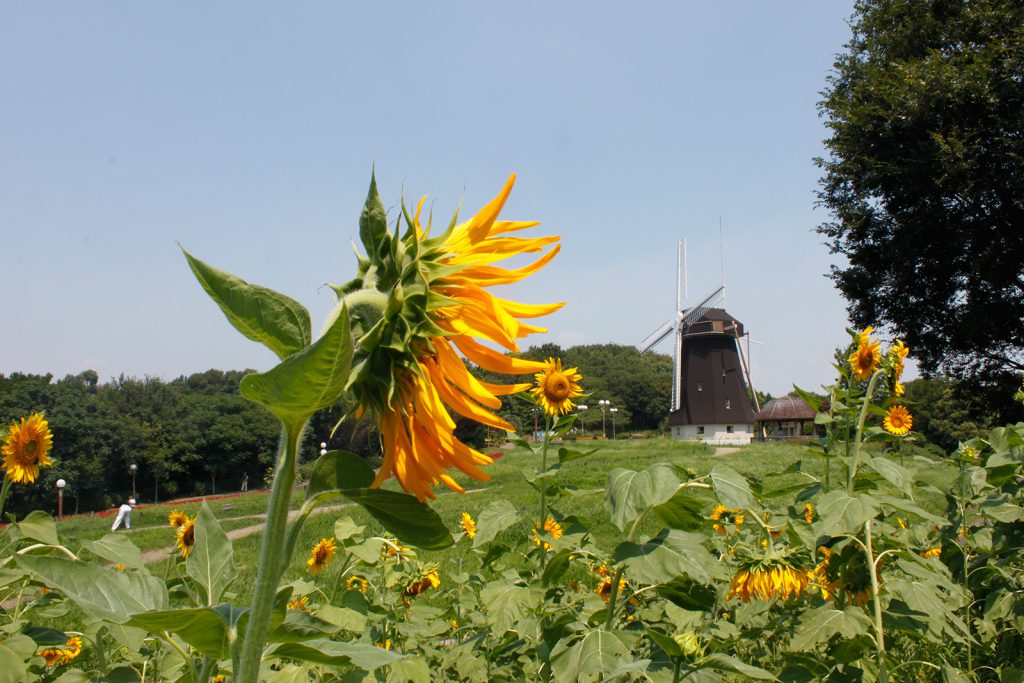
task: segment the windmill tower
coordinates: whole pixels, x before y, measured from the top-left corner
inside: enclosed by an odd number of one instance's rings
[[[754,432],[754,411],[747,397],[747,386],[750,382],[749,369],[740,341],[746,334],[742,324],[724,309],[724,282],[691,307],[686,307],[686,241],[680,241],[677,252],[676,314],[642,342],[638,347],[641,353],[650,349],[674,332],[674,367],[672,400],[669,424],[672,436],[676,438],[698,440],[721,444],[749,444]]]

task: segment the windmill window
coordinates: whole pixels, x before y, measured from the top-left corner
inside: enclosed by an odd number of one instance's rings
[[[697,433],[702,435],[705,433],[705,429],[704,426],[698,426],[697,429]]]
[[[727,433],[733,433],[734,429],[733,430],[733,425],[727,425],[726,429]]]
[[[731,401],[730,399],[726,399],[725,402],[725,408],[727,409],[731,409]]]
[[[702,383],[697,382],[697,390],[698,392],[702,392],[703,390]]]

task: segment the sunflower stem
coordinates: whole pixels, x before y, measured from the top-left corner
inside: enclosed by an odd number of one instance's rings
[[[863,437],[863,433],[868,409],[877,379],[881,376],[885,374],[885,370],[877,370],[870,378],[866,392],[864,396],[860,412],[854,437],[854,448],[851,460],[848,467],[848,492],[852,494],[854,490],[854,481],[858,465]]]
[[[10,477],[5,473],[3,484],[0,490],[0,520],[2,517],[6,501],[10,490],[11,482]]]
[[[295,476],[295,461],[304,425],[296,429],[283,428],[268,509],[267,520],[260,556],[249,622],[240,652],[240,666],[235,679],[241,683],[257,683],[262,656],[268,633],[271,613],[278,583],[285,564],[281,555],[285,540],[290,499]]]
[[[872,520],[868,519],[865,523],[865,548],[868,560],[868,565],[871,583],[874,611],[874,624],[876,635],[876,646],[878,662],[878,680],[882,683],[887,683],[888,679],[887,662],[886,663],[882,612],[876,560],[873,553],[872,544]]]
[[[552,430],[552,421],[551,416],[545,415],[545,431],[542,449],[542,457],[541,474],[544,475],[547,471],[547,460],[550,437]],[[547,510],[546,491],[547,485],[546,478],[542,476],[540,490],[540,517],[537,528],[543,533],[547,516]],[[541,568],[542,570],[546,567],[547,553],[545,550],[540,557]]]
[[[616,605],[619,589],[619,585],[623,572],[623,566],[620,564],[617,568],[613,578],[608,603],[608,609],[605,624],[605,630],[610,629],[616,612]],[[641,521],[644,519],[645,515],[641,514],[635,521],[626,540],[627,544],[633,542],[636,535],[639,529]]]

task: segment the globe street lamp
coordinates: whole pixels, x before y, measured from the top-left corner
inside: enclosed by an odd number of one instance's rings
[[[602,411],[602,437],[607,439],[606,428],[606,412],[611,406],[611,401],[602,399],[597,402]]]
[[[56,481],[56,486],[58,490],[58,520],[62,519],[63,515],[63,490],[67,483],[62,477]]]
[[[321,456],[326,455],[327,451],[327,446],[326,442],[321,442],[320,447],[320,454]]]
[[[612,413],[613,431],[613,441],[616,437],[615,418],[615,413],[617,413],[619,409],[613,407],[608,410]]]
[[[580,430],[582,435],[585,436],[585,429],[583,417],[584,413],[588,408],[588,405],[579,404],[577,408],[580,414]]]
[[[136,491],[136,477],[138,466],[136,463],[132,463],[128,466],[132,477],[132,498],[137,498]]]

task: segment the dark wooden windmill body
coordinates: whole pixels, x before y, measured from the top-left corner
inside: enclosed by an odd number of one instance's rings
[[[639,346],[641,353],[650,349],[674,332],[674,376],[671,408],[668,423],[672,437],[708,441],[714,443],[748,443],[754,435],[755,412],[748,398],[747,387],[750,381],[749,368],[740,340],[746,336],[742,324],[724,310],[724,284],[720,285],[694,306],[686,307],[686,264],[685,242],[680,242],[677,257],[677,282],[676,315],[647,337]]]

